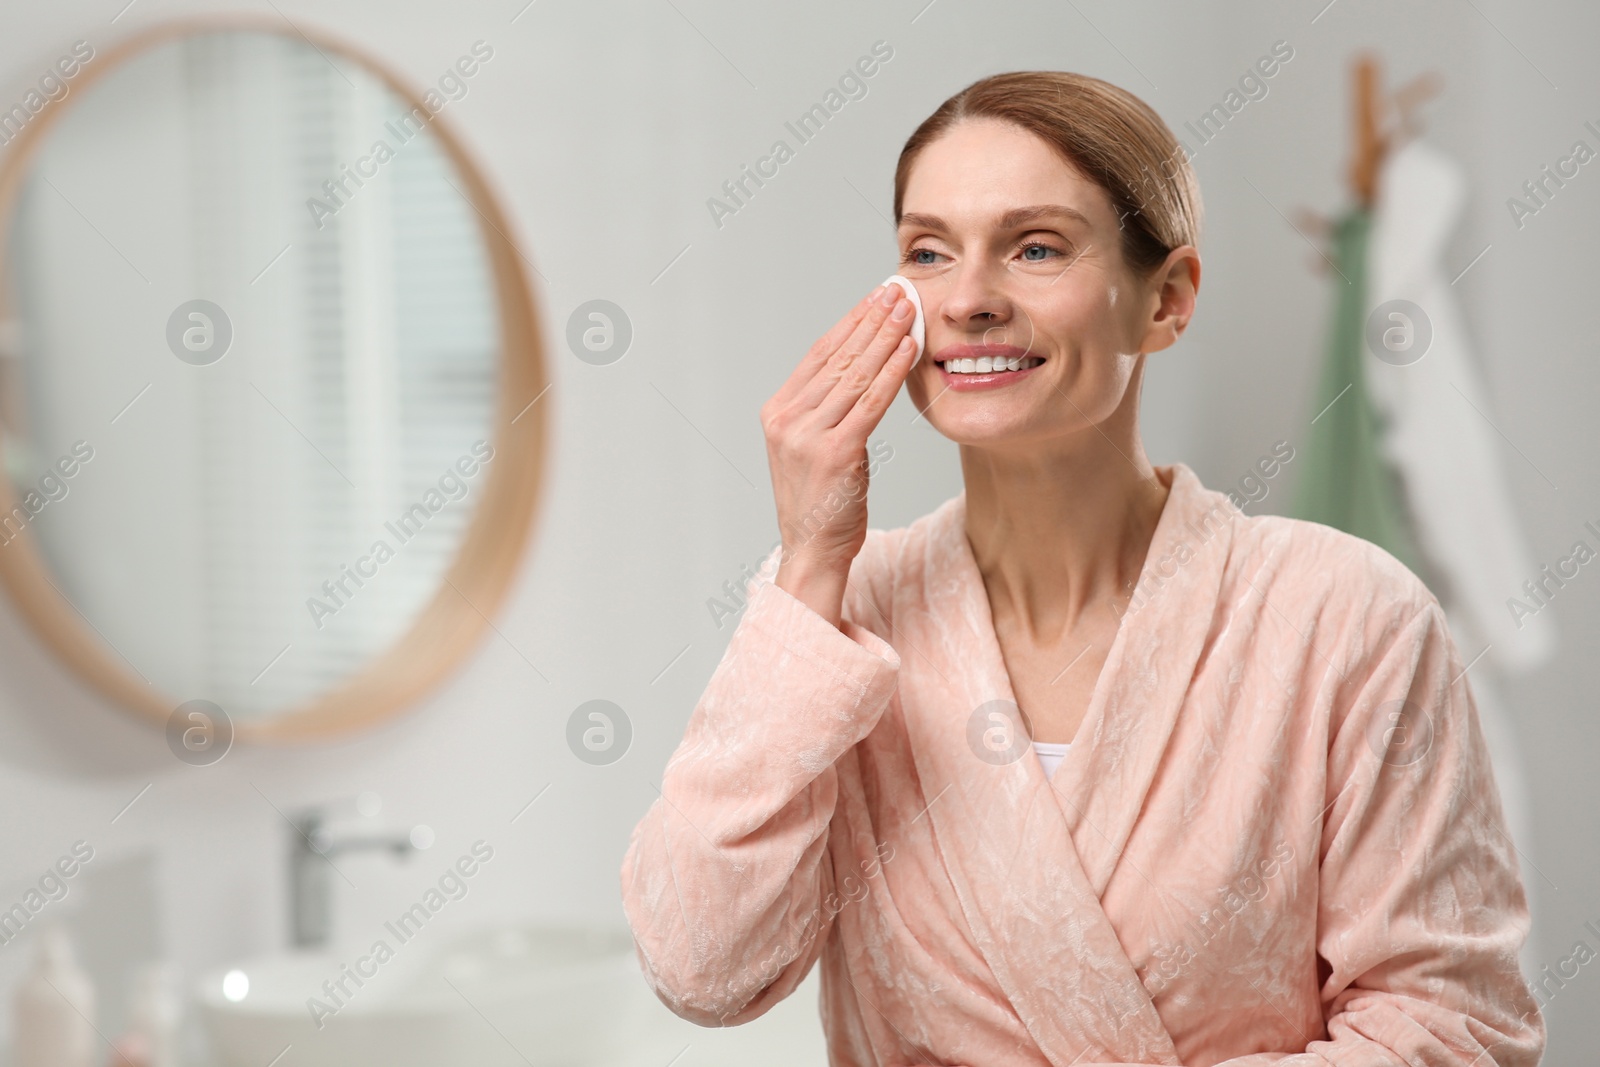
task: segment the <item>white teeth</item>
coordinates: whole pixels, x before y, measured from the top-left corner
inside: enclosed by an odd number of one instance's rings
[[[1032,356],[1007,358],[1006,357],[987,357],[971,358],[945,361],[939,364],[947,372],[957,374],[991,373],[997,371],[1013,371],[1029,369],[1042,363],[1042,358]]]

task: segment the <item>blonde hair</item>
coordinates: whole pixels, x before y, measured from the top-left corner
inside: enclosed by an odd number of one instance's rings
[[[963,119],[994,119],[1011,123],[1040,137],[1086,178],[1104,190],[1121,221],[1123,260],[1139,274],[1148,274],[1176,247],[1187,244],[1198,246],[1202,207],[1198,183],[1185,150],[1158,114],[1137,96],[1100,79],[1065,71],[1020,71],[998,74],[979,80],[951,97],[918,126],[901,150],[894,177],[894,216],[898,225],[910,171],[921,150]]]

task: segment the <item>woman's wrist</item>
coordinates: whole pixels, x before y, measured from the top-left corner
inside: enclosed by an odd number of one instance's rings
[[[849,569],[796,557],[782,562],[774,579],[774,584],[805,604],[836,627],[841,626],[843,597]]]

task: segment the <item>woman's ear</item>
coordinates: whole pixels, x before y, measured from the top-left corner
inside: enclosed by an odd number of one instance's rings
[[[1201,264],[1197,248],[1191,245],[1184,245],[1172,250],[1164,262],[1149,275],[1147,305],[1150,317],[1145,324],[1145,335],[1140,351],[1145,353],[1159,351],[1171,346],[1185,330],[1194,313],[1201,274]]]

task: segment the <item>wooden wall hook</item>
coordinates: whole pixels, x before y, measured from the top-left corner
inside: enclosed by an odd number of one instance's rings
[[[1352,194],[1358,203],[1369,209],[1374,205],[1378,178],[1384,159],[1396,145],[1417,135],[1421,128],[1416,116],[1421,104],[1442,91],[1442,78],[1433,71],[1423,72],[1386,98],[1382,88],[1378,59],[1373,52],[1359,53],[1352,65],[1354,96],[1354,145],[1348,176]],[[1391,109],[1396,117],[1391,120]]]

